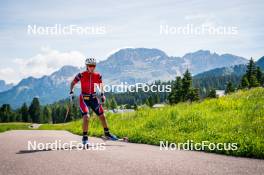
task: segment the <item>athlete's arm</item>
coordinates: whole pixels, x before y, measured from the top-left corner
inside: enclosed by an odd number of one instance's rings
[[[73,93],[74,88],[75,84],[77,84],[80,80],[82,76],[80,72],[79,74],[77,74],[71,83],[70,88],[70,93]]]
[[[75,84],[77,84],[73,81],[72,80],[70,87],[70,92],[73,92]]]

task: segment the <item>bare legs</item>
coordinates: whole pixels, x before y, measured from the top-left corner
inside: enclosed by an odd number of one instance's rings
[[[84,115],[83,118],[83,132],[88,132],[89,124],[89,118],[88,114],[86,115]],[[107,122],[104,114],[101,114],[99,117],[100,120],[103,127],[104,128],[108,128]]]
[[[89,118],[88,114],[87,114],[83,116],[83,132],[88,132]]]
[[[103,114],[102,113],[99,117],[100,120],[104,130],[104,135],[108,138],[112,140],[117,140],[118,138],[114,135],[109,132],[109,130],[105,115]],[[84,115],[83,118],[83,139],[82,139],[84,146],[87,143],[88,139],[88,130],[89,126],[88,128],[89,122],[89,115]]]
[[[107,122],[104,114],[101,114],[99,117],[100,120],[103,127],[104,128],[108,128]]]

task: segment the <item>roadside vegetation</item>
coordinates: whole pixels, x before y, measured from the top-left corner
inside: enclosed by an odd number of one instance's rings
[[[238,149],[234,151],[216,150],[212,150],[207,149],[204,151],[219,153],[229,155],[259,158],[264,158],[264,88],[253,88],[249,90],[242,90],[220,98],[207,99],[202,102],[186,102],[157,109],[149,108],[142,108],[133,113],[119,114],[107,114],[108,121],[112,132],[121,137],[125,136],[129,137],[130,142],[151,144],[154,145],[159,145],[161,141],[167,141],[170,143],[184,143],[191,139],[195,143],[200,143],[203,141],[208,141],[212,143],[237,143]],[[67,130],[73,133],[82,135],[81,119],[67,124],[44,124],[39,129],[52,129]],[[90,131],[89,135],[100,137],[103,131],[99,121],[96,117],[92,117],[90,124]]]
[[[23,122],[19,123],[20,122],[15,123],[11,122],[13,123],[0,123],[0,133],[3,132],[10,130],[22,130],[29,129],[29,127],[30,123],[21,123]]]

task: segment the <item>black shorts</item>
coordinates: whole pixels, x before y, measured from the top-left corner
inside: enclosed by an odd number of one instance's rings
[[[83,116],[88,114],[89,112],[89,107],[95,112],[97,116],[99,116],[103,114],[104,112],[102,105],[101,103],[100,105],[99,99],[94,95],[96,94],[86,94],[88,95],[81,94],[79,98],[80,108],[82,115]]]

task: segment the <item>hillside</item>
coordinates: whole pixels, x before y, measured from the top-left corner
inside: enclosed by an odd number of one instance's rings
[[[256,64],[264,71],[264,56],[259,59],[258,60]]]
[[[38,96],[40,100],[41,104],[53,103],[54,102],[62,99],[68,96],[69,85],[75,74],[76,74],[80,71],[78,68],[71,66],[65,66],[48,76],[44,76],[40,78],[31,77],[24,79],[15,86],[7,91],[3,92],[0,92],[0,104],[6,103],[10,104],[15,108],[19,107],[25,102],[29,104],[34,97]]]
[[[226,88],[226,84],[230,81],[237,87],[241,82],[242,76],[246,73],[247,69],[247,65],[243,64],[238,64],[240,65],[236,65],[227,67],[217,68],[207,71],[197,74],[193,77],[193,84],[195,87],[200,89],[200,92],[203,97],[204,91],[204,89],[208,89],[212,88],[219,89],[224,89]],[[264,57],[262,57],[256,62],[256,66],[259,66],[263,71],[264,69]]]
[[[194,104],[184,103],[178,104],[174,106],[167,106],[163,108],[155,109],[148,108],[139,110],[134,113],[120,114],[107,114],[108,122],[111,127],[112,132],[118,135],[119,137],[128,136],[131,142],[159,145],[159,141],[168,141],[171,143],[184,143],[188,140],[191,140],[195,143],[200,143],[203,141],[209,141],[212,143],[238,143],[238,150],[234,151],[214,150],[205,149],[205,151],[213,152],[230,155],[247,157],[264,158],[264,102],[263,98],[264,92],[264,88],[255,88],[255,89],[239,91],[236,93],[216,99],[207,99],[202,102],[192,103]],[[81,120],[72,122],[67,125],[42,125],[40,129],[65,129],[77,134],[81,134]],[[97,118],[93,117],[90,123],[90,135],[97,136],[102,136],[102,129]]]
[[[220,67],[199,73],[194,76],[196,78],[206,78],[213,77],[230,76],[236,76],[241,77],[245,74],[247,69],[247,65],[245,64],[238,64],[236,65],[224,67]],[[259,66],[263,71],[264,69],[264,56],[260,58],[256,61],[256,66]]]
[[[202,73],[200,73],[194,76],[196,78],[202,78],[215,77],[228,76],[235,75],[233,76],[238,76],[242,77],[246,72],[247,68],[247,66],[243,64],[239,64],[241,65],[236,65],[228,67],[217,68],[207,71],[206,71]]]

